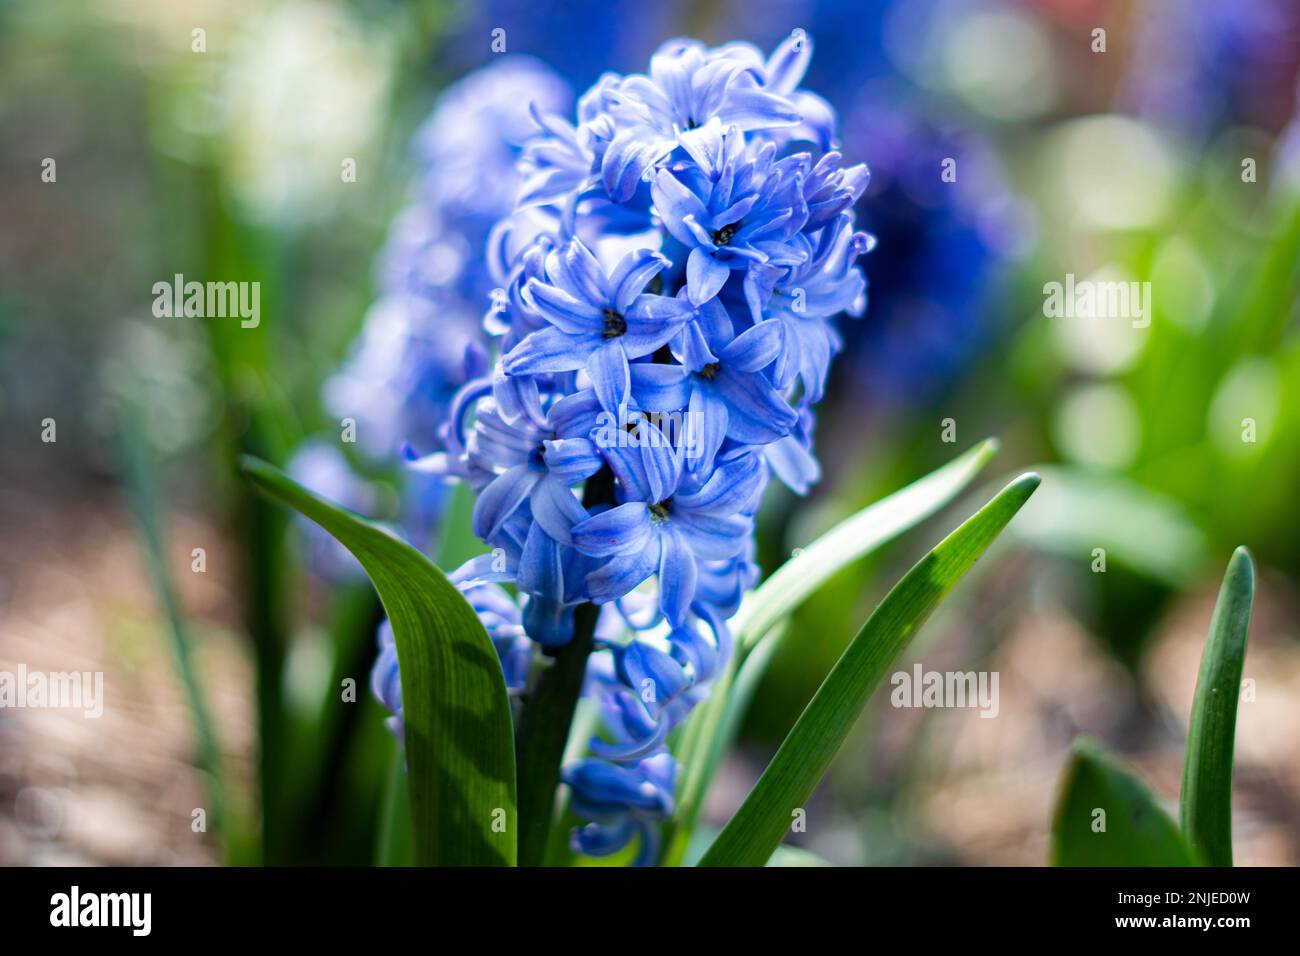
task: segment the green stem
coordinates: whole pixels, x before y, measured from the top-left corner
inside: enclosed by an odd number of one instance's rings
[[[177,671],[181,679],[197,737],[198,765],[203,772],[209,807],[209,822],[213,831],[225,842],[227,857],[231,855],[230,839],[226,829],[226,802],[220,750],[215,729],[192,658],[190,633],[167,567],[160,500],[151,454],[142,421],[142,412],[131,399],[123,400],[121,434],[125,486],[143,544],[154,589],[168,626]]]
[[[283,686],[283,676],[288,644],[288,624],[282,596],[288,590],[286,549],[287,519],[282,510],[250,491],[241,495],[245,598],[244,614],[254,653],[257,694],[257,715],[259,746],[259,775],[262,821],[262,851],[264,864],[274,865],[288,862],[292,831],[288,818],[285,765],[287,757],[287,732]],[[260,449],[256,443],[247,446]]]
[[[542,674],[520,717],[517,739],[517,789],[519,830],[518,861],[521,866],[540,866],[544,860],[554,810],[555,792],[559,784],[562,759],[585,672],[587,658],[592,648],[595,623],[599,609],[590,603],[576,608],[574,638],[558,653],[553,665]]]
[[[600,607],[589,603],[575,608],[574,638],[558,652],[553,663],[542,675],[520,714],[516,736],[517,793],[519,826],[518,861],[520,866],[538,866],[544,863],[555,806],[555,794],[560,781],[561,765],[586,670],[586,663],[594,642],[594,631]],[[607,468],[587,482],[583,504],[589,508],[598,503],[613,503],[613,479]]]
[[[391,741],[387,780],[377,837],[375,852],[376,861],[379,866],[413,866],[413,844],[408,785],[403,747],[395,741]]]

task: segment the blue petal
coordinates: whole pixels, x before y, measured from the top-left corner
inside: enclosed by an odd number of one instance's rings
[[[768,60],[766,66],[766,87],[776,93],[786,95],[794,92],[806,73],[812,54],[812,39],[801,30],[796,30],[779,45]]]
[[[795,435],[790,435],[766,446],[763,450],[766,459],[776,476],[793,491],[804,496],[814,483],[820,480],[821,472],[819,463],[809,450],[805,448]]]
[[[634,436],[639,448],[651,502],[659,502],[670,496],[676,490],[681,474],[681,461],[671,443],[659,428],[643,420],[637,425]]]
[[[575,853],[595,857],[603,857],[613,855],[628,846],[637,835],[640,829],[630,816],[624,816],[615,823],[589,823],[572,831],[571,848]]]
[[[629,807],[650,812],[663,811],[666,803],[671,801],[671,796],[665,797],[662,788],[656,786],[634,767],[621,767],[598,759],[585,759],[565,769],[563,779],[574,791],[575,798],[587,803],[622,809]]]
[[[687,269],[687,290],[691,303],[698,306],[715,297],[725,283],[730,274],[730,268],[716,259],[706,250],[697,246],[693,248],[688,258]]]
[[[479,555],[466,561],[449,576],[449,580],[463,590],[473,588],[486,583],[494,583],[512,581],[517,577],[519,563],[508,556],[501,556],[497,553],[488,553]]]
[[[588,518],[588,514],[565,482],[548,477],[537,484],[529,502],[535,522],[543,528],[550,537],[561,543],[569,544],[572,526]]]
[[[539,427],[543,427],[546,421],[541,410],[540,394],[536,379],[530,376],[512,376],[505,374],[503,367],[492,377],[491,390],[500,418],[512,425],[521,418],[525,418]]]
[[[736,556],[743,551],[753,528],[752,520],[736,514],[722,516],[700,513],[681,513],[674,520],[676,528],[687,542],[697,558],[705,560],[722,560]]]
[[[684,326],[677,344],[681,353],[681,361],[686,368],[698,372],[706,366],[718,362],[717,357],[710,348],[708,331],[703,320],[704,313],[714,304],[720,305],[716,299],[708,303],[699,310],[700,321],[691,322]]]
[[[618,414],[625,408],[630,387],[630,372],[628,366],[628,358],[621,343],[616,340],[604,340],[592,351],[586,362],[587,371],[591,378],[593,387],[602,408],[612,414]]]
[[[688,402],[690,390],[687,381],[688,371],[681,366],[644,362],[632,364],[630,368],[631,380],[631,394],[640,408],[649,411],[672,411],[682,408]]]
[[[536,595],[530,595],[523,609],[523,624],[528,636],[546,648],[554,648],[568,643],[572,638],[574,627],[573,609],[553,600]]]
[[[521,294],[527,305],[557,328],[574,335],[598,331],[603,327],[603,305],[598,305],[599,299],[580,299],[558,286],[547,284],[532,277],[523,288]]]
[[[557,596],[563,593],[563,574],[559,545],[555,539],[548,535],[541,525],[534,523],[528,532],[519,566],[518,581],[519,589],[531,595],[545,596]]]
[[[789,98],[804,119],[798,131],[801,136],[814,142],[824,151],[834,148],[837,144],[837,117],[835,111],[825,99],[818,95],[801,89]]]
[[[720,463],[702,488],[693,494],[676,496],[674,503],[676,511],[688,511],[724,515],[736,514],[744,509],[761,485],[763,478],[763,462],[757,455],[746,453]]]
[[[594,307],[596,317],[612,299],[612,287],[595,256],[581,240],[574,238],[563,247],[550,253],[546,260],[547,277],[574,301]],[[528,285],[533,285],[534,279]]]
[[[726,367],[739,369],[748,372],[756,372],[769,366],[780,353],[784,345],[784,337],[781,322],[768,320],[760,322],[743,332],[720,352],[719,358]]]
[[[705,222],[710,218],[702,201],[667,169],[660,169],[652,184],[652,197],[656,211],[670,233],[680,241],[689,246],[696,242],[684,221],[688,216],[699,222]]]
[[[686,541],[672,529],[670,524],[668,533],[662,536],[659,572],[660,602],[664,615],[672,626],[679,627],[685,623],[688,610],[696,588],[696,566],[695,559]]]
[[[756,194],[751,194],[742,198],[725,209],[715,214],[712,219],[712,223],[715,228],[720,228],[740,222],[754,207],[761,197]]]
[[[628,740],[617,743],[609,743],[593,737],[588,746],[594,755],[621,763],[640,759],[662,747],[670,730],[669,721],[665,719],[658,722],[651,722],[648,735],[644,737],[632,737]],[[616,696],[616,703],[621,712],[620,717],[633,708],[644,712],[645,708],[638,699],[626,691]]]
[[[636,298],[626,312],[627,331],[619,340],[628,358],[635,359],[651,354],[670,341],[694,313],[689,304],[681,299],[662,295],[642,294]]]
[[[495,538],[504,523],[524,501],[540,477],[539,473],[529,469],[527,465],[516,465],[492,480],[481,492],[475,504],[472,523],[474,534],[485,541],[490,541]]]
[[[718,662],[718,649],[713,642],[703,635],[697,625],[689,625],[673,629],[668,638],[672,646],[674,658],[691,668],[695,683],[701,683],[712,678]]]
[[[547,327],[527,336],[503,357],[503,369],[509,377],[576,370],[584,366],[593,350],[597,349],[602,341],[601,333],[591,333],[580,336],[569,335],[554,327]]]
[[[755,87],[743,87],[734,85],[728,91],[724,105],[718,116],[725,125],[734,126],[744,132],[761,129],[795,125],[801,117],[788,100]]]
[[[700,384],[692,392],[687,413],[686,428],[687,440],[685,458],[688,471],[705,475],[712,473],[715,456],[727,434],[730,416],[726,403],[719,398],[711,386]]]
[[[636,297],[642,293],[648,283],[664,269],[671,265],[668,259],[659,253],[645,248],[631,252],[624,256],[615,269],[610,281],[613,288],[613,307],[620,313],[626,312]]]
[[[633,197],[641,180],[650,168],[671,152],[675,144],[672,140],[661,138],[641,127],[624,130],[617,135],[607,148],[602,161],[602,180],[608,194],[616,203],[626,203]]]
[[[683,132],[678,138],[678,142],[706,176],[713,178],[720,169],[723,150],[723,126],[715,116],[698,128]]]
[[[587,437],[598,424],[597,420],[601,410],[598,399],[592,389],[585,389],[564,396],[554,403],[549,410],[546,417],[548,429],[561,438]]]
[[[788,435],[797,423],[798,414],[779,393],[759,374],[730,371],[725,367],[712,383],[721,397],[727,404],[730,412],[728,434],[737,441],[748,444],[766,444]]]
[[[587,437],[545,440],[543,458],[549,473],[564,484],[574,484],[596,473],[604,463],[593,444]]]
[[[649,533],[644,540],[644,545],[627,553],[617,554],[588,574],[586,584],[592,599],[602,603],[617,599],[627,594],[641,584],[657,571],[660,556],[659,535]]]
[[[653,503],[644,461],[639,448],[632,444],[630,437],[623,427],[615,421],[605,430],[606,434],[598,433],[594,440],[622,488],[626,499]]]
[[[635,640],[625,647],[617,650],[615,654],[617,668],[620,678],[651,714],[656,714],[673,699],[691,685],[691,680],[683,671],[681,665],[666,653],[644,642]]]
[[[587,518],[575,525],[571,532],[574,545],[583,553],[596,557],[605,557],[644,549],[651,535],[651,521],[647,506],[642,502],[628,502]]]

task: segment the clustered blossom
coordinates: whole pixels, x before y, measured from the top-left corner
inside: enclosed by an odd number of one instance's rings
[[[486,257],[497,287],[485,323],[499,355],[493,368],[463,386],[451,406],[440,448],[411,457],[411,468],[466,480],[477,494],[473,530],[492,549],[453,576],[489,624],[513,689],[526,688],[531,641],[552,654],[574,638],[574,608],[589,601],[603,606],[586,682],[605,719],[605,735],[591,742],[591,756],[564,770],[575,812],[590,822],[573,833],[575,850],[603,856],[639,841],[639,862],[654,862],[659,825],[673,810],[675,766],[667,741],[729,659],[728,621],[759,574],[753,559],[754,516],[772,473],[801,493],[819,476],[811,448],[814,404],[823,394],[830,360],[842,345],[832,319],[865,307],[865,281],[856,260],[871,244],[854,226],[852,207],[868,182],[865,165],[845,166],[836,150],[835,113],[823,99],[798,88],[811,56],[811,41],[798,30],[768,58],[746,42],[710,48],[691,40],[672,40],[655,52],[647,75],[605,75],[579,100],[575,124],[532,100],[536,134],[522,149],[518,203],[491,231]],[[379,696],[394,704],[391,674],[375,678]]]
[[[392,225],[377,267],[378,297],[368,312],[360,338],[347,364],[326,383],[324,399],[331,411],[356,419],[358,443],[371,458],[390,462],[401,442],[434,442],[456,389],[487,364],[480,347],[482,304],[494,285],[482,252],[490,232],[501,217],[511,212],[520,183],[514,167],[522,146],[535,130],[528,104],[549,110],[566,110],[573,99],[566,83],[542,63],[525,56],[504,57],[446,89],[416,135],[412,150],[421,172],[410,199]]]
[[[412,150],[420,171],[410,197],[393,222],[376,266],[377,294],[347,361],[325,384],[322,403],[338,419],[353,422],[356,446],[366,461],[389,465],[404,442],[427,444],[439,441],[453,396],[466,381],[487,371],[488,359],[481,322],[482,304],[495,285],[482,252],[495,223],[513,210],[520,183],[515,164],[523,146],[537,130],[529,109],[567,110],[574,99],[568,83],[539,61],[523,55],[504,56],[446,89],[415,136]],[[358,475],[335,441],[318,438],[304,442],[290,461],[290,471],[301,483],[357,511],[371,513],[376,491]],[[410,474],[403,483],[402,530],[417,546],[432,543],[446,498],[444,482]],[[314,524],[301,520],[313,570],[330,580],[357,578],[363,574],[350,553]]]

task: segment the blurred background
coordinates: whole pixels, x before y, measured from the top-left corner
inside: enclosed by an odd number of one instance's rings
[[[1007,474],[1035,466],[1046,478],[1039,493],[897,665],[999,672],[1000,711],[893,709],[881,692],[816,796],[803,846],[835,864],[1043,865],[1058,777],[1076,733],[1103,738],[1174,805],[1200,651],[1220,577],[1234,546],[1249,545],[1261,569],[1237,734],[1235,829],[1239,864],[1300,864],[1300,339],[1296,311],[1300,239],[1300,8],[1291,0],[857,0],[714,0],[432,3],[391,0],[18,0],[0,6],[0,430],[0,671],[103,671],[105,712],[0,709],[0,863],[17,864],[369,863],[396,750],[366,684],[380,608],[348,558],[256,496],[233,470],[239,453],[261,454],[320,490],[430,546],[444,494],[400,476],[399,443],[430,444],[491,290],[481,259],[491,222],[508,207],[529,98],[565,113],[602,71],[642,72],[659,43],[678,34],[771,47],[798,28],[816,44],[807,85],[839,110],[844,154],[873,171],[857,214],[880,242],[864,262],[870,284],[867,316],[849,321],[816,438],[824,480],[803,500],[774,486],[760,521],[760,559],[767,572],[838,520],[994,435],[1003,443],[984,485],[893,546],[846,570],[804,608],[758,692],[738,752],[725,764],[705,816],[720,824],[737,805],[857,627],[893,582]],[[1150,324],[1044,316],[1044,286],[1067,279],[1151,283]],[[260,283],[260,323],[156,315],[154,283],[187,279]],[[518,84],[479,82],[485,68]]]

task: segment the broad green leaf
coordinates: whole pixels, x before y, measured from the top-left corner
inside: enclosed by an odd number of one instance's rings
[[[1212,618],[1200,668],[1191,715],[1181,797],[1181,826],[1187,841],[1208,866],[1232,866],[1231,793],[1236,715],[1254,594],[1254,568],[1247,548],[1237,548],[1226,571]]]
[[[718,765],[730,743],[753,688],[775,649],[766,637],[794,610],[839,570],[931,516],[963,490],[997,451],[998,442],[990,438],[933,472],[845,519],[784,565],[747,598],[732,623],[737,643],[731,664],[713,685],[709,699],[695,709],[675,750],[681,765],[677,812],[666,827],[664,864],[677,866],[683,861],[692,830]],[[737,675],[747,674],[746,695],[738,696]],[[756,648],[768,647],[753,665],[748,663]]]
[[[1053,826],[1052,863],[1057,866],[1195,866],[1195,855],[1146,785],[1097,742],[1081,737],[1074,744],[1074,754],[1064,776]]]
[[[391,753],[376,843],[375,861],[382,866],[409,866],[412,862],[412,826],[405,754],[398,744]],[[468,485],[459,482],[453,489],[442,515],[438,536],[437,562],[440,568],[453,569],[473,557],[482,544],[472,532],[472,514],[475,498]]]
[[[415,862],[422,865],[514,865],[516,856],[515,768],[511,716],[504,680],[495,650],[472,608],[436,566],[423,555],[379,527],[322,500],[267,463],[246,456],[242,469],[262,490],[314,520],[349,549],[371,577],[392,625],[401,669],[404,726]]]
[[[1037,475],[1025,474],[1010,483],[984,507],[941,542],[903,577],[868,619],[816,693],[747,798],[701,861],[702,866],[761,866],[779,846],[797,810],[804,806],[892,662],[923,624],[933,610],[981,556],[1041,482]]]

